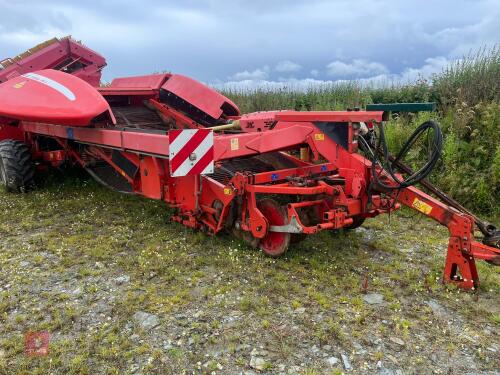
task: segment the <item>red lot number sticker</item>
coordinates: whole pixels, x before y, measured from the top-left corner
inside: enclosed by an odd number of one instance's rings
[[[25,335],[25,352],[27,356],[45,356],[49,354],[49,348],[50,336],[49,332],[43,331],[39,332],[27,332]]]

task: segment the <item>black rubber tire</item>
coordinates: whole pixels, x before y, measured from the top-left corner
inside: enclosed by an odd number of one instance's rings
[[[32,160],[30,151],[27,145],[22,142],[13,140],[4,140],[0,142],[0,185],[4,186],[8,192],[25,192],[31,189],[34,185],[35,166]]]

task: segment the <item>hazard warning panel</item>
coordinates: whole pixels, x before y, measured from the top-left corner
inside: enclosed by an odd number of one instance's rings
[[[173,130],[169,131],[169,156],[170,172],[171,176],[176,177],[191,175],[210,174],[214,172],[214,160],[213,137],[213,132],[209,129],[190,129],[186,130]]]

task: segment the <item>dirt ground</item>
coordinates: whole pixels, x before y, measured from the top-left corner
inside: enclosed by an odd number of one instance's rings
[[[5,374],[256,374],[260,373],[279,374],[500,374],[500,268],[478,263],[482,285],[476,293],[465,292],[440,284],[447,239],[447,230],[408,211],[367,221],[363,227],[350,232],[322,233],[297,244],[283,258],[271,259],[230,236],[209,237],[168,221],[169,214],[163,204],[111,192],[84,178],[51,176],[37,191],[22,195],[0,193],[0,373]],[[25,334],[30,331],[50,334],[49,354],[40,356],[26,355]]]

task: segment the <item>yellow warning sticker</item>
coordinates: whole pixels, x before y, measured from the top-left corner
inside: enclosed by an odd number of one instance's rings
[[[432,210],[432,206],[422,201],[417,198],[415,198],[412,204],[412,207],[421,212],[427,215],[429,215],[430,214]]]
[[[322,133],[315,133],[314,136],[316,141],[324,141],[325,137],[326,136]]]
[[[239,150],[239,139],[237,138],[232,138],[230,142],[231,144],[231,151],[234,151]]]
[[[15,87],[13,88],[19,89],[23,87],[25,85],[26,81],[23,81],[18,83],[12,86]]]
[[[231,195],[232,193],[232,189],[230,188],[224,188],[224,194],[227,195]]]

